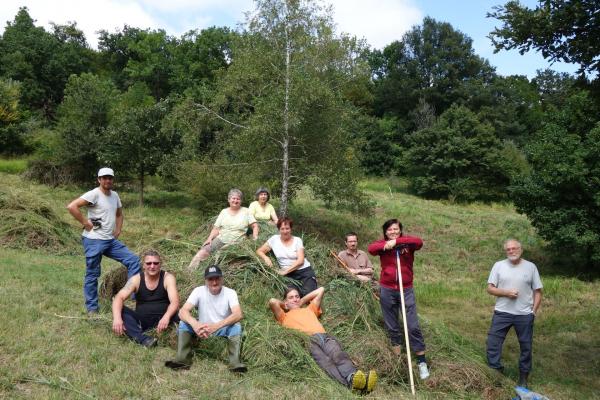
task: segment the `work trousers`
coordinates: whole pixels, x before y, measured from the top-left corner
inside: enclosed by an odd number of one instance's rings
[[[487,342],[487,360],[490,367],[496,369],[502,369],[501,358],[503,344],[507,334],[511,327],[514,327],[520,346],[519,371],[529,373],[532,367],[532,350],[533,336],[534,314],[522,315],[517,315],[503,312],[495,311],[493,315],[490,329],[488,333]]]
[[[399,315],[401,304],[400,291],[381,286],[380,295],[380,303],[382,312],[384,319],[384,324],[392,345],[400,345],[404,343],[403,334],[403,330],[400,325],[401,320]],[[416,302],[413,287],[404,289],[404,295],[405,301],[408,332],[410,347],[413,352],[418,352],[425,351],[425,344],[418,320]]]
[[[310,347],[310,351],[311,355],[318,365],[331,377],[340,383],[345,386],[349,386],[351,380],[353,375],[357,369],[356,369],[347,353],[342,350],[341,346],[335,337],[325,334],[318,333],[311,336]]]
[[[305,268],[294,271],[288,274],[287,277],[302,282],[299,284],[292,285],[297,288],[300,293],[301,298],[302,297],[316,289],[317,289],[318,285],[315,273],[311,266]]]
[[[141,343],[149,337],[143,333],[153,328],[157,327],[158,323],[163,316],[153,315],[149,316],[140,314],[133,310],[125,306],[123,307],[122,316],[123,322],[125,326],[127,336],[138,343]],[[179,323],[179,318],[176,314],[171,317],[170,324]]]

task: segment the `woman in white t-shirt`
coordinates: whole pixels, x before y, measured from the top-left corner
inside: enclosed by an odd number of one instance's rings
[[[236,243],[243,239],[249,227],[252,229],[252,235],[254,240],[258,239],[259,228],[256,220],[246,207],[241,207],[243,194],[239,189],[230,189],[228,196],[229,207],[222,210],[219,215],[208,237],[194,257],[188,267],[191,270],[195,270],[200,262],[206,259],[214,252],[227,245]]]
[[[277,259],[280,268],[278,272],[281,275],[301,282],[301,284],[295,284],[302,296],[316,289],[318,286],[314,271],[305,256],[303,243],[301,238],[292,235],[292,230],[293,222],[290,218],[284,217],[278,220],[277,226],[279,230],[279,235],[274,235],[267,240],[256,252],[268,266],[273,267],[273,263],[267,254],[272,251]]]

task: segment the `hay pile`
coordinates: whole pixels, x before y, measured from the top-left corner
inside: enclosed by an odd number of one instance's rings
[[[50,250],[59,254],[73,254],[78,247],[77,238],[78,236],[71,226],[61,219],[48,203],[44,201],[34,193],[23,189],[7,188],[0,188],[0,246],[16,248],[30,248],[35,249],[42,248]]]
[[[197,248],[187,245],[182,241],[162,239],[150,244],[163,254],[165,269],[176,275],[181,302],[185,302],[194,287],[204,284],[202,274],[206,266],[215,262],[222,266],[225,277],[225,285],[237,291],[244,314],[244,342],[243,357],[251,369],[264,371],[288,382],[319,382],[328,379],[312,359],[308,351],[308,337],[279,326],[273,318],[267,304],[269,297],[279,297],[288,281],[263,265],[254,252],[268,237],[270,233],[263,233],[257,242],[246,240],[242,244],[225,249],[203,263],[196,272],[187,271],[187,265]],[[315,236],[304,236],[307,257],[316,271],[320,285],[326,286],[326,294],[324,299],[322,323],[329,333],[337,337],[359,368],[377,370],[383,382],[408,387],[409,381],[405,358],[393,357],[385,332],[379,304],[373,295],[371,287],[347,279],[344,273],[328,255],[330,247]],[[415,381],[421,390],[438,393],[451,393],[459,397],[499,398],[508,393],[502,383],[491,375],[482,358],[467,352],[454,334],[444,331],[445,327],[433,325],[425,319],[422,323],[429,350],[432,372],[431,378],[427,382]],[[225,342],[217,339],[198,342],[195,347],[196,357],[225,360]],[[176,348],[176,332],[172,329],[161,339]],[[112,282],[126,277],[125,269],[120,267],[110,273]],[[192,241],[197,244],[205,232]]]

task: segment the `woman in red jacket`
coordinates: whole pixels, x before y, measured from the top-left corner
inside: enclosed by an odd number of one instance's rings
[[[413,270],[414,252],[420,249],[424,243],[417,237],[402,235],[402,224],[396,219],[390,219],[384,223],[382,228],[384,238],[373,242],[368,247],[368,251],[372,255],[380,257],[381,270],[380,279],[380,303],[384,319],[384,323],[392,344],[394,353],[398,355],[401,353],[401,346],[403,342],[402,332],[400,326],[399,311],[401,305],[396,258],[399,253],[406,310],[406,314],[410,346],[416,355],[420,378],[425,379],[429,377],[429,372],[425,357],[425,344],[418,320],[413,284]]]

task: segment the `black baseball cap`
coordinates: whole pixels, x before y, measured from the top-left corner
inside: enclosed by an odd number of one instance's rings
[[[204,275],[205,279],[216,277],[222,277],[223,275],[221,270],[218,265],[209,265],[205,270]]]

